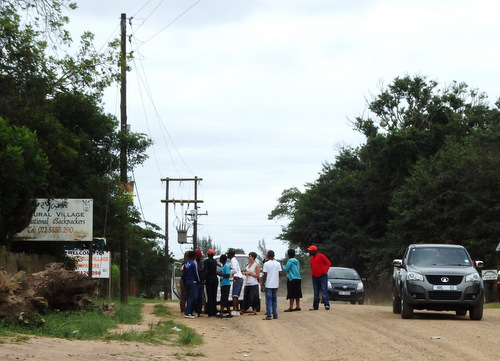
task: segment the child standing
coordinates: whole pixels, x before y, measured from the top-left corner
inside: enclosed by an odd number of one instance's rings
[[[224,310],[228,311],[226,317],[232,317],[231,314],[229,302],[230,282],[230,267],[227,261],[227,255],[221,255],[220,258],[221,268],[217,275],[222,276],[220,286],[221,284],[221,298],[220,302],[221,306],[220,317],[224,317]]]

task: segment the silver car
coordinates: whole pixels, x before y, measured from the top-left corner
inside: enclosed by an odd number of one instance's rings
[[[330,267],[328,274],[328,287],[329,299],[335,301],[347,301],[353,304],[357,303],[364,304],[365,294],[363,281],[355,269],[342,267]]]

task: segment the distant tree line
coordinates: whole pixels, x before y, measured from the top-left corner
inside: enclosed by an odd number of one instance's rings
[[[500,122],[499,102],[490,105],[485,94],[462,83],[455,82],[442,88],[437,83],[422,76],[406,76],[397,78],[367,103],[368,113],[355,118],[352,126],[366,137],[366,142],[358,147],[343,147],[332,163],[325,163],[317,180],[306,185],[303,193],[296,187],[284,190],[268,219],[287,218],[291,221],[282,231],[279,238],[303,250],[314,243],[338,266],[354,267],[372,283],[384,289],[389,287],[392,271],[392,259],[401,257],[407,245],[414,243],[443,243],[450,240],[467,248],[473,258],[485,261],[486,267],[497,268],[495,249],[499,241],[500,227]]]

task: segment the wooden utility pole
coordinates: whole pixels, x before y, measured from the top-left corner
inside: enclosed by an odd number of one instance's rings
[[[194,200],[195,198],[194,205],[194,210],[195,212],[193,222],[193,248],[194,250],[198,249],[197,240],[197,222],[198,216],[197,197],[197,183],[198,185],[197,177],[195,177],[194,182]]]
[[[126,188],[125,186],[128,181],[127,168],[127,146],[126,142],[127,126],[126,95],[126,14],[122,13],[121,16],[121,55],[120,59],[121,75],[121,86],[120,90],[121,96],[121,101],[120,108],[121,112],[120,153],[120,176],[122,201],[128,202],[128,197],[123,196]],[[123,214],[120,250],[120,296],[122,303],[128,303],[128,234],[127,230],[128,220],[128,205]]]
[[[162,203],[165,203],[165,259],[164,296],[164,300],[171,298],[171,290],[170,283],[168,280],[169,251],[168,243],[169,238],[168,234],[169,230],[168,204],[172,203],[187,204],[194,203],[195,212],[193,222],[193,250],[197,249],[197,231],[198,203],[203,203],[203,200],[197,200],[197,186],[198,182],[204,180],[195,176],[194,178],[169,178],[161,179],[162,182],[166,182],[166,196],[165,200],[161,200]],[[177,200],[169,198],[169,181],[181,182],[186,181],[194,181],[195,196],[193,200]],[[174,277],[175,275],[170,276]]]

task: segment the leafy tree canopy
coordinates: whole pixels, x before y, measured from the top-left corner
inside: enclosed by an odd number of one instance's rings
[[[270,219],[286,216],[291,221],[282,231],[280,238],[304,250],[311,244],[315,244],[332,259],[334,265],[354,267],[360,272],[387,285],[391,271],[390,259],[399,257],[406,246],[413,242],[443,242],[450,239],[467,246],[480,259],[491,259],[497,239],[493,236],[500,231],[500,225],[497,221],[500,202],[498,180],[495,174],[500,158],[498,137],[499,117],[498,104],[491,106],[487,101],[487,96],[463,83],[454,82],[440,89],[438,83],[421,76],[405,76],[394,80],[388,87],[381,87],[380,91],[368,104],[369,114],[357,117],[353,123],[354,128],[366,135],[366,143],[356,148],[346,147],[339,152],[334,163],[325,163],[317,180],[306,185],[305,192],[300,192],[295,188],[284,191],[277,206],[269,215]]]
[[[94,198],[94,235],[107,237],[107,247],[118,255],[122,229],[126,228],[131,238],[129,242],[130,251],[142,255],[130,261],[131,274],[145,283],[146,293],[151,294],[156,280],[146,281],[151,275],[151,267],[155,268],[156,277],[163,278],[165,264],[157,259],[164,250],[158,245],[163,236],[151,225],[145,229],[139,226],[141,220],[135,207],[121,197],[119,188],[120,162],[119,156],[121,144],[126,144],[127,165],[129,169],[141,164],[146,158],[146,150],[152,142],[146,135],[119,130],[117,118],[103,111],[102,97],[104,89],[120,79],[119,40],[112,41],[104,51],[97,52],[93,44],[94,34],[84,32],[76,49],[69,33],[64,27],[70,19],[65,13],[76,8],[75,4],[67,0],[5,0],[0,3],[0,115],[0,166],[4,168],[0,177],[0,244],[10,246],[13,251],[60,253],[61,248],[40,242],[13,242],[12,236],[28,224],[33,210],[32,199],[37,198]]]
[[[5,120],[0,117],[0,238],[5,239],[22,230],[30,219],[35,206],[33,199],[37,193],[46,186],[49,169],[49,163],[47,158],[40,147],[36,134],[25,127],[9,126]]]

